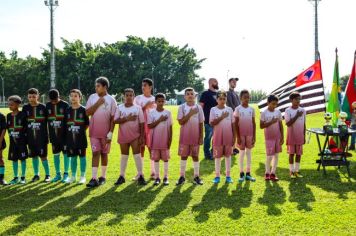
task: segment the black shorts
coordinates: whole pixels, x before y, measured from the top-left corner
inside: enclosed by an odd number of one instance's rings
[[[48,152],[47,148],[48,150],[47,144],[41,146],[40,145],[38,146],[29,146],[29,157],[33,158],[34,157],[47,157]]]
[[[13,145],[10,145],[10,147],[8,151],[8,160],[14,161],[23,160],[27,159],[28,157],[28,151],[26,145],[21,145],[17,146]]]
[[[52,143],[52,150],[53,154],[57,154],[61,153],[61,152],[65,154],[67,153],[66,148],[66,146],[62,144],[58,143]]]
[[[71,157],[75,156],[79,156],[81,157],[86,156],[86,149],[84,149],[86,148],[82,149],[74,148],[76,149],[69,148],[67,151],[68,156]]]

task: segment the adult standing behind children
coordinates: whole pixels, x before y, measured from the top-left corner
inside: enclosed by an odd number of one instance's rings
[[[203,92],[201,95],[199,102],[203,109],[205,119],[204,124],[205,131],[204,140],[204,151],[205,159],[212,160],[213,160],[211,148],[211,141],[213,133],[213,128],[210,124],[209,122],[210,112],[211,108],[216,106],[217,104],[217,91],[219,88],[217,79],[213,78],[210,78],[208,82],[209,84],[209,89]]]

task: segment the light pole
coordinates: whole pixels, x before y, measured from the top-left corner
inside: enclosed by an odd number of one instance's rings
[[[312,3],[314,7],[314,41],[315,53],[314,51],[315,58],[314,56],[315,61],[319,60],[319,52],[318,45],[319,47],[318,40],[319,42],[318,31],[318,10],[319,2],[322,0],[307,0]]]
[[[59,5],[58,2],[58,0],[45,0],[44,2],[47,7],[48,5],[48,7],[50,11],[50,52],[51,56],[50,63],[50,88],[55,88],[56,86],[55,66],[55,61],[54,42],[54,12],[55,8]]]
[[[4,79],[0,74],[0,77],[2,81],[2,101],[3,105],[5,105],[5,101],[4,90]]]

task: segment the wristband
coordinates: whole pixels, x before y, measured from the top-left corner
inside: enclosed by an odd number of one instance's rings
[[[110,132],[107,134],[107,138],[108,140],[112,140],[113,133],[111,132]]]

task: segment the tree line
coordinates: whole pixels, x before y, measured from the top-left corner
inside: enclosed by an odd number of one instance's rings
[[[93,92],[95,78],[102,76],[108,77],[111,83],[110,92],[114,94],[120,94],[124,88],[132,87],[136,92],[141,90],[141,80],[146,77],[153,78],[155,85],[155,92],[164,92],[170,97],[174,97],[174,90],[181,90],[189,86],[193,87],[199,92],[204,89],[204,78],[200,78],[196,72],[205,59],[198,59],[194,50],[187,45],[180,47],[172,45],[165,39],[152,37],[145,40],[139,37],[128,36],[125,41],[118,41],[114,43],[106,43],[95,45],[91,43],[85,43],[80,40],[70,41],[62,38],[63,49],[55,49],[56,63],[56,88],[66,96],[70,89],[79,88],[87,96]],[[0,75],[4,80],[5,97],[15,94],[25,97],[27,89],[33,87],[38,88],[41,93],[47,93],[50,86],[50,51],[44,48],[41,59],[31,56],[24,58],[18,57],[17,51],[12,51],[9,56],[0,50]]]

